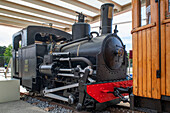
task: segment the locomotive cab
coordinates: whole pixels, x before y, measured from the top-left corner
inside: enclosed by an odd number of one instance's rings
[[[49,50],[49,48],[47,45],[48,42],[50,42],[50,35],[56,42],[61,40],[66,41],[67,39],[67,41],[71,40],[71,36],[72,37],[70,34],[57,29],[47,28],[49,27],[35,26],[28,26],[28,27],[18,32],[13,35],[13,48],[12,52],[13,56],[13,77],[16,78],[21,79],[21,84],[30,90],[33,90],[33,85],[37,85],[38,87],[39,81],[38,82],[36,78],[37,78],[39,72],[37,70],[38,64],[42,62],[42,59],[39,58],[43,58],[44,54],[48,54],[47,50]],[[40,90],[39,88],[35,90]]]

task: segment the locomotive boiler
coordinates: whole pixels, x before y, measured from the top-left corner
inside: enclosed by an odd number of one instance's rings
[[[13,35],[13,58],[14,72],[13,77],[21,80],[21,85],[25,87],[30,91],[41,94],[43,96],[52,98],[67,102],[70,104],[76,104],[78,110],[90,108],[94,108],[103,103],[111,102],[115,104],[119,103],[121,100],[127,102],[129,101],[123,97],[131,92],[132,80],[126,80],[127,62],[127,55],[124,44],[117,34],[118,31],[116,26],[113,34],[112,31],[113,9],[114,5],[109,3],[101,5],[101,35],[97,32],[90,32],[90,25],[84,22],[85,16],[81,13],[79,13],[78,18],[78,22],[73,24],[72,29],[72,35],[66,32],[57,29],[39,26],[30,26]],[[21,47],[18,45],[21,44]]]

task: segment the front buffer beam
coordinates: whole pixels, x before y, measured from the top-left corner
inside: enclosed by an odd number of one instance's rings
[[[113,90],[116,90],[118,88],[131,88],[133,84],[133,81],[131,80],[127,80],[125,81],[111,82],[105,83],[91,84],[86,86],[86,90],[87,94],[91,96],[93,98],[100,103],[102,103],[113,100],[121,97],[118,97],[120,96],[114,94],[115,91]],[[126,96],[130,94],[125,92],[120,94],[123,96]]]

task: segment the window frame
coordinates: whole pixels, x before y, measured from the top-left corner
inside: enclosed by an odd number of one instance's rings
[[[145,22],[146,20],[146,25],[142,25],[142,21],[141,8],[145,5],[142,6],[141,0],[139,0],[139,17],[140,15],[139,20],[139,27],[145,26],[151,24],[152,24],[151,19],[149,24],[147,21],[147,15],[146,13],[146,18]],[[152,19],[151,12],[151,7],[150,8],[150,15]],[[147,4],[147,0],[146,1],[145,7]],[[150,1],[150,6],[151,6],[151,2]],[[147,11],[147,6],[146,9]]]
[[[166,14],[166,19],[170,19],[170,11],[169,4],[170,0],[166,0],[166,12],[165,10]]]

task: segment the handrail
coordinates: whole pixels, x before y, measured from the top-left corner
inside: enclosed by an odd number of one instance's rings
[[[170,23],[170,19],[166,19],[162,21],[162,24]]]
[[[141,31],[145,29],[150,28],[156,26],[156,22],[149,24],[141,27],[135,28],[131,31],[131,35],[132,34],[136,32]]]

